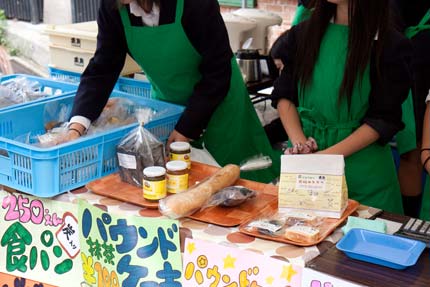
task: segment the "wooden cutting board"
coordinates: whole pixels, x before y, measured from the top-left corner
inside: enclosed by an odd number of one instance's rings
[[[250,219],[250,220],[240,225],[239,230],[242,233],[252,236],[269,240],[285,243],[297,245],[302,246],[310,246],[318,244],[322,241],[328,236],[353,213],[356,211],[360,204],[356,200],[348,199],[348,205],[341,218],[340,219],[330,218],[323,218],[321,224],[317,227],[320,231],[320,236],[315,240],[311,242],[298,242],[289,240],[282,236],[272,236],[261,233],[254,227],[250,228],[246,226],[254,219]],[[270,216],[270,213],[265,213],[266,216]]]
[[[277,186],[247,180],[239,179],[234,185],[241,185],[253,190],[257,191],[257,196],[236,207],[211,207],[195,213],[187,217],[197,220],[213,224],[229,227],[240,225],[251,218],[254,218],[263,212],[277,210],[277,198],[278,190]],[[121,181],[118,172],[94,181],[86,185],[93,193],[112,198],[137,205],[142,207],[155,209],[158,208],[158,202],[149,201],[143,198],[142,193],[142,188],[137,187]],[[219,168],[201,163],[193,162],[189,176],[189,187],[215,173]]]

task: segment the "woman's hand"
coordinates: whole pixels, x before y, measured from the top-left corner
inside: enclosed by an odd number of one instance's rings
[[[67,142],[72,141],[80,137],[84,134],[86,129],[85,128],[84,126],[78,123],[71,123],[68,127],[68,128],[65,134],[58,139],[57,145],[63,143]]]
[[[173,142],[179,141],[188,142],[190,141],[190,139],[186,137],[177,131],[175,130],[173,130],[169,137],[167,141],[166,148],[167,155],[170,151],[170,144]]]
[[[288,155],[289,154],[307,154],[314,153],[318,150],[318,146],[315,140],[311,137],[309,137],[306,141],[305,143],[297,143],[293,145],[295,146],[286,149],[284,152],[284,154]]]

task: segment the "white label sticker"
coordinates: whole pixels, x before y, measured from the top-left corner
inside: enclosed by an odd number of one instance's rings
[[[259,221],[254,221],[248,224],[249,227],[253,227],[262,229],[267,230],[270,232],[274,233],[280,230],[283,226],[284,225],[261,220],[257,220]]]
[[[326,190],[326,177],[325,175],[321,175],[299,174],[296,179],[296,189],[308,191],[322,191]]]
[[[119,165],[122,167],[129,169],[136,169],[137,167],[136,159],[135,156],[121,153],[118,153],[118,157]]]

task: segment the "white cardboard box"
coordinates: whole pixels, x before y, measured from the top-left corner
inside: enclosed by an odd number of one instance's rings
[[[279,187],[278,207],[280,213],[294,212],[299,211],[310,211],[319,216],[327,217],[340,218],[347,206],[348,200],[348,194],[346,181],[344,171],[344,159],[342,155],[329,155],[309,154],[307,155],[283,155],[281,158],[281,173]]]

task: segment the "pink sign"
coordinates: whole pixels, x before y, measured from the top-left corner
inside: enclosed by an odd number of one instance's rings
[[[183,260],[182,287],[194,287],[199,286],[222,287],[226,286],[233,287],[277,287],[282,286],[301,287],[302,268],[283,261],[258,254],[253,252],[225,246],[194,239],[186,238]]]

